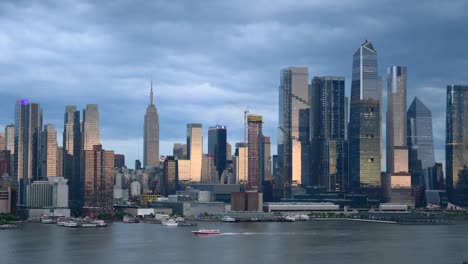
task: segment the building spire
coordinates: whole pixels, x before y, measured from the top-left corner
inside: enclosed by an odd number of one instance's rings
[[[153,105],[153,90],[152,81],[151,79],[151,84],[150,99],[150,104]]]

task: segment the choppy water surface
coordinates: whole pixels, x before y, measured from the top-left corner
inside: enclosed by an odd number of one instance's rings
[[[198,227],[167,227],[159,225],[141,223],[135,224],[113,223],[106,228],[92,229],[71,229],[54,225],[34,224],[25,224],[23,228],[12,230],[0,230],[0,263],[130,263],[201,263],[205,264],[218,263],[345,263],[349,264],[360,263],[461,263],[468,258],[468,223],[440,226],[410,226],[386,224],[346,222],[261,223],[260,223],[199,223]],[[195,236],[190,231],[199,228],[216,228],[221,230],[222,234],[217,236]]]

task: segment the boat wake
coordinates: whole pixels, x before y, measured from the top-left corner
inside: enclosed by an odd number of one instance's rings
[[[220,235],[296,235],[301,233],[291,232],[284,232],[280,233],[270,232],[229,232],[225,233],[221,233]]]

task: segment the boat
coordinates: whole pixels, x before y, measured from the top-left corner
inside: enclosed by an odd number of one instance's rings
[[[46,224],[52,224],[53,222],[54,221],[50,218],[46,216],[42,216],[44,217],[41,217],[41,223]]]
[[[126,223],[138,223],[138,219],[137,219],[134,217],[126,215],[126,216],[123,217],[123,222]]]
[[[195,235],[218,235],[220,234],[220,230],[218,229],[213,229],[209,230],[205,229],[198,229],[200,230],[195,230],[191,232]]]
[[[221,220],[221,221],[226,222],[236,222],[236,219],[232,217],[226,216],[224,216]]]
[[[95,220],[91,222],[97,225],[97,227],[106,227],[107,225],[107,223],[103,220]]]
[[[164,221],[163,220],[162,225],[167,226],[172,226],[170,227],[178,226],[177,220],[176,222],[174,219],[170,219],[166,221]]]
[[[84,222],[80,224],[80,227],[87,228],[91,228],[99,226],[95,223],[89,222]]]
[[[57,225],[60,226],[64,226],[67,221],[65,218],[60,218],[58,219],[57,220]]]
[[[193,226],[197,226],[197,224],[195,223],[183,221],[184,222],[178,222],[178,226],[184,227]]]
[[[297,220],[295,218],[288,215],[283,218],[285,220],[283,221],[290,222],[294,222]]]
[[[65,227],[69,227],[71,228],[78,227],[78,223],[74,221],[73,221],[69,220],[71,221],[67,221],[62,225]]]

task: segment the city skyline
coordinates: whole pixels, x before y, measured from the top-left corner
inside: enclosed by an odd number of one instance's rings
[[[219,123],[229,126],[228,142],[232,145],[243,140],[243,116],[238,107],[250,106],[251,111],[264,117],[264,133],[272,136],[272,154],[276,154],[277,100],[278,73],[280,69],[296,65],[309,67],[309,76],[344,76],[346,80],[346,97],[350,94],[351,59],[355,48],[365,39],[371,39],[379,50],[379,74],[384,77],[386,66],[403,65],[408,68],[408,101],[417,95],[425,103],[432,102],[431,98],[444,97],[446,84],[465,84],[468,78],[465,68],[463,26],[465,3],[455,2],[440,6],[430,1],[423,6],[408,3],[405,12],[418,14],[418,19],[388,9],[388,4],[375,4],[363,1],[367,10],[358,11],[350,5],[300,2],[257,7],[246,13],[241,12],[240,3],[222,3],[217,8],[233,10],[232,15],[222,18],[199,5],[189,14],[179,8],[180,23],[164,15],[171,11],[166,7],[151,4],[143,9],[159,11],[162,18],[145,12],[138,17],[128,14],[128,28],[116,20],[105,21],[100,17],[114,17],[120,10],[131,8],[133,14],[139,14],[141,5],[116,5],[111,10],[84,2],[54,7],[64,9],[52,16],[37,17],[50,11],[48,4],[16,4],[8,1],[1,4],[3,32],[0,37],[3,49],[0,55],[1,68],[7,77],[0,79],[0,112],[0,129],[13,122],[14,102],[22,97],[41,104],[44,114],[44,124],[50,123],[56,126],[60,146],[63,129],[63,106],[75,103],[81,110],[89,103],[99,103],[101,121],[101,142],[105,147],[125,154],[130,168],[136,158],[142,160],[143,146],[142,120],[147,102],[147,87],[150,79],[155,79],[156,104],[161,115],[161,154],[171,154],[173,142],[185,142],[185,124],[194,122],[209,125]],[[436,161],[444,161],[445,131],[444,100],[426,105],[433,113]],[[312,9],[322,16],[333,14],[336,8],[354,18],[352,23],[330,20],[326,22],[308,15]],[[190,46],[175,33],[183,29],[188,36],[202,35],[201,38],[192,38]],[[143,21],[147,21],[153,30],[133,29]],[[451,50],[445,48],[447,38],[451,40]],[[316,40],[317,34],[324,36],[325,41]],[[114,31],[115,26],[124,28],[120,33]],[[205,46],[206,39],[218,39]],[[254,41],[249,37],[252,33],[259,37]],[[211,111],[201,114],[208,104]],[[25,32],[13,30],[17,27],[25,28]],[[286,41],[293,36],[301,41]],[[65,27],[56,26],[66,19]],[[213,99],[220,101],[215,105],[209,103]],[[216,23],[223,24],[222,33]],[[180,100],[192,91],[191,97]],[[132,54],[131,58],[121,55],[124,53]],[[209,30],[202,32],[202,27],[207,26]],[[431,31],[417,30],[429,27]],[[182,101],[186,107],[177,107]],[[383,93],[385,98],[386,88],[383,84]],[[382,109],[386,109],[384,98]]]

